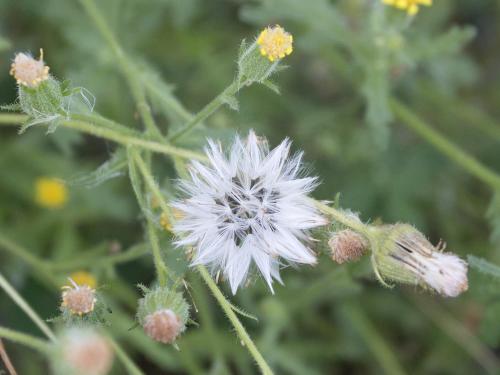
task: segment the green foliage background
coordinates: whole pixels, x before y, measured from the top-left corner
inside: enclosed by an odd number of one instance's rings
[[[393,99],[403,102],[436,130],[500,174],[500,82],[499,67],[500,3],[493,0],[471,1],[436,0],[431,8],[424,7],[411,23],[404,13],[369,0],[264,0],[260,1],[226,0],[100,0],[97,5],[146,84],[156,119],[163,129],[176,129],[234,80],[239,42],[255,37],[265,25],[279,23],[294,35],[295,50],[284,62],[290,67],[273,78],[282,93],[278,95],[263,85],[255,85],[238,93],[238,112],[225,106],[179,144],[198,149],[207,136],[228,140],[237,132],[244,134],[251,128],[268,137],[273,146],[289,135],[296,149],[304,149],[311,170],[323,180],[314,197],[331,201],[339,191],[342,206],[360,212],[363,221],[413,223],[435,243],[442,237],[450,250],[471,261],[469,291],[458,298],[448,300],[407,287],[383,288],[374,278],[368,259],[352,265],[337,266],[323,254],[317,267],[283,271],[285,287],[277,286],[273,297],[259,278],[230,300],[260,320],[242,319],[275,373],[304,375],[352,373],[472,374],[498,371],[500,340],[500,269],[480,258],[500,264],[500,189],[475,178],[465,167],[454,163],[411,130],[390,106]],[[20,137],[14,127],[0,127],[0,270],[44,319],[57,315],[59,292],[41,270],[8,251],[15,243],[27,252],[60,265],[50,271],[61,281],[73,270],[86,269],[97,275],[102,294],[113,313],[109,314],[110,330],[147,374],[253,374],[258,372],[246,350],[241,346],[212,297],[193,271],[186,276],[196,308],[191,313],[200,326],[190,326],[178,343],[181,350],[154,344],[137,328],[132,330],[139,283],[150,285],[155,276],[150,255],[114,266],[97,260],[119,244],[123,250],[145,241],[140,212],[125,172],[105,181],[106,175],[87,175],[112,156],[115,145],[61,128],[47,136],[43,127],[33,127]],[[14,51],[37,51],[42,46],[52,74],[89,90],[96,98],[96,112],[133,127],[139,122],[133,102],[114,56],[76,0],[0,0],[0,103],[13,103],[16,93],[15,81],[7,74]],[[34,180],[40,176],[56,176],[72,181],[69,204],[61,210],[52,211],[36,206],[33,200]],[[46,374],[46,360],[28,349],[7,343],[7,348],[20,374]],[[0,325],[38,335],[36,328],[4,294],[0,292]],[[161,240],[167,263],[181,273],[187,268],[183,253],[172,248],[167,234]],[[173,165],[164,158],[156,158],[155,171],[166,191],[173,182]],[[117,363],[114,374],[124,373]]]

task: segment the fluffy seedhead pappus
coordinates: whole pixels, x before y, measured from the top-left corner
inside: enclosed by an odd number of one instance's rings
[[[287,138],[273,150],[269,150],[267,140],[258,137],[251,131],[246,139],[236,138],[226,156],[220,144],[210,140],[206,152],[210,162],[206,165],[193,161],[189,170],[191,179],[180,182],[180,189],[186,197],[174,203],[174,207],[184,213],[183,217],[174,224],[174,231],[180,236],[175,245],[194,248],[193,265],[201,264],[208,265],[215,273],[220,269],[229,283],[234,294],[245,280],[253,263],[272,290],[272,279],[280,280],[279,269],[284,263],[299,264],[315,264],[316,256],[308,246],[310,230],[327,223],[307,197],[317,185],[317,178],[305,176],[302,161],[302,153],[290,156],[290,142]]]

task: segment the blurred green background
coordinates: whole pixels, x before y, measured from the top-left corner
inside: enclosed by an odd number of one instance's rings
[[[391,97],[405,103],[427,123],[490,168],[500,172],[500,74],[500,2],[492,0],[470,1],[435,0],[433,7],[423,7],[412,21],[402,12],[372,0],[264,0],[260,1],[216,0],[100,0],[97,4],[126,52],[137,65],[150,88],[155,117],[164,130],[181,126],[185,112],[196,113],[233,80],[240,40],[254,38],[265,25],[278,23],[294,35],[294,52],[284,61],[289,67],[273,78],[280,88],[280,96],[264,86],[255,85],[238,93],[239,111],[224,107],[180,144],[197,149],[207,135],[225,140],[252,127],[275,145],[288,135],[297,149],[304,149],[309,169],[323,180],[314,197],[331,200],[340,192],[342,206],[360,213],[361,219],[376,222],[408,222],[416,225],[434,243],[444,238],[450,250],[465,258],[469,254],[500,263],[500,202],[493,187],[484,184],[423,140],[390,110]],[[28,254],[61,264],[49,272],[61,282],[74,270],[92,271],[111,310],[109,329],[147,374],[257,374],[257,370],[216,304],[196,275],[189,271],[190,295],[194,300],[193,317],[200,326],[191,326],[179,341],[180,351],[153,343],[134,325],[135,301],[140,295],[136,283],[151,284],[155,275],[150,255],[114,266],[89,260],[145,241],[140,211],[125,173],[91,187],[78,182],[69,186],[70,201],[60,210],[43,209],[34,203],[34,181],[41,176],[55,176],[74,182],[109,159],[116,145],[60,128],[48,136],[43,127],[33,127],[20,136],[13,126],[0,126],[0,270],[45,319],[58,315],[59,291],[42,270],[8,250],[20,246]],[[323,253],[318,267],[283,270],[285,287],[277,286],[273,297],[259,278],[230,300],[260,318],[258,322],[242,318],[262,352],[277,374],[372,374],[405,372],[411,374],[472,374],[497,372],[500,349],[500,298],[498,278],[470,269],[469,291],[456,299],[445,299],[408,287],[383,288],[374,278],[368,259],[352,265],[337,266]],[[133,127],[139,118],[114,56],[76,0],[0,0],[0,103],[15,102],[17,85],[8,72],[15,51],[31,51],[36,57],[41,46],[53,75],[89,90],[96,97],[96,112]],[[25,348],[7,343],[7,348],[20,374],[48,374],[46,359]],[[37,329],[4,294],[0,292],[0,325],[39,335]],[[161,240],[168,262],[181,272],[187,268],[181,251],[173,249],[167,235]],[[166,190],[175,177],[171,163],[158,156],[154,165]],[[122,374],[124,370],[117,364],[112,373]],[[177,98],[177,106],[164,104]]]

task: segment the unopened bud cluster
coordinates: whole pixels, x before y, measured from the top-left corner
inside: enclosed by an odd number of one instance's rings
[[[377,236],[378,240],[377,246],[373,249],[375,270],[382,279],[389,279],[394,281],[408,284],[419,285],[429,288],[446,297],[455,297],[468,289],[467,263],[454,254],[450,253],[444,253],[435,248],[420,232],[410,225],[404,224],[397,224],[380,227]]]
[[[157,287],[151,290],[145,290],[144,297],[139,300],[137,316],[139,322],[148,336],[156,341],[168,344],[174,343],[176,339],[185,329],[187,321],[189,317],[189,306],[183,297],[181,293],[166,287]]]

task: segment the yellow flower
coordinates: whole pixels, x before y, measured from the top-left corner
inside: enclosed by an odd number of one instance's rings
[[[293,36],[287,32],[280,26],[276,25],[277,26],[265,28],[260,34],[257,39],[257,43],[260,47],[260,51],[263,56],[265,56],[272,62],[278,59],[282,59],[287,55],[291,54],[293,50]]]
[[[382,0],[383,3],[389,5],[393,6],[399,9],[404,10],[410,15],[414,15],[418,13],[419,9],[419,6],[422,5],[428,6],[432,5],[432,0]]]
[[[49,67],[44,64],[43,57],[43,50],[40,48],[40,56],[38,61],[28,54],[22,53],[17,53],[11,65],[10,73],[16,80],[18,84],[26,86],[26,87],[35,88],[42,82],[49,78]]]
[[[55,178],[45,177],[41,177],[36,180],[35,185],[35,200],[40,206],[50,208],[59,208],[63,206],[67,202],[68,196],[68,192],[66,187],[64,183],[59,180]]]
[[[84,271],[75,271],[77,272],[73,272],[70,276],[70,279],[74,281],[77,285],[82,286],[86,285],[90,287],[91,288],[95,288],[97,284],[97,280],[96,279],[91,273]],[[68,285],[71,286],[71,284]]]

